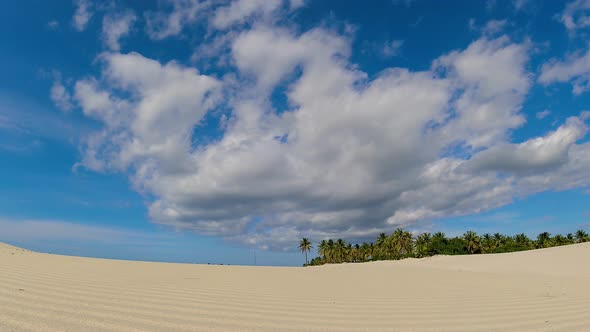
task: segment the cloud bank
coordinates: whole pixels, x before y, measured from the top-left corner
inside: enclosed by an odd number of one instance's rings
[[[279,1],[248,2],[237,1],[216,7],[208,1],[172,1],[168,11],[146,13],[148,35],[155,40],[174,37],[208,13],[210,29],[231,29],[213,56],[228,57],[223,78],[201,73],[198,69],[172,61],[165,64],[138,53],[119,53],[118,36],[98,61],[102,74],[77,80],[72,96],[85,115],[102,123],[103,129],[88,137],[81,148],[83,156],[78,166],[97,171],[128,172],[135,189],[150,197],[148,210],[152,222],[267,249],[288,250],[299,237],[365,239],[398,226],[406,226],[430,219],[478,213],[510,203],[513,199],[544,191],[590,186],[590,144],[578,142],[586,135],[586,116],[572,117],[553,132],[521,142],[511,142],[511,132],[527,122],[522,112],[523,101],[535,80],[527,68],[531,47],[528,42],[516,42],[505,36],[492,37],[488,33],[468,45],[433,58],[430,68],[421,72],[392,66],[371,77],[351,60],[352,36],[322,26],[301,32],[278,24],[281,15],[300,5]],[[194,133],[208,117],[218,117],[220,137],[211,140]],[[555,74],[558,62],[544,65],[539,81],[545,84],[572,78],[572,74]],[[273,98],[279,88],[286,102],[277,104]]]

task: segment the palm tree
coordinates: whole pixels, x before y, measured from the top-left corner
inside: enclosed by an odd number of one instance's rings
[[[322,240],[318,246],[318,254],[323,258],[321,259],[325,262],[327,262],[327,258],[329,254],[329,248],[328,243],[326,240]]]
[[[334,247],[335,255],[335,262],[340,263],[344,261],[346,254],[346,249],[347,245],[345,241],[342,239],[338,239],[335,243]]]
[[[473,231],[467,231],[463,236],[466,243],[467,250],[469,254],[472,254],[481,252],[481,244],[479,236]]]
[[[515,237],[515,241],[517,245],[518,245],[522,248],[529,248],[530,246],[530,239],[523,233],[519,234],[518,233]]]
[[[387,252],[386,248],[388,236],[384,233],[380,233],[379,236],[376,241],[376,247],[379,258],[380,259],[384,259],[386,256],[386,252]]]
[[[398,259],[411,256],[420,257],[441,254],[454,255],[467,253],[472,254],[487,252],[506,252],[519,251],[537,248],[545,248],[557,245],[563,245],[590,241],[590,237],[586,231],[580,229],[574,234],[570,233],[565,236],[559,234],[552,238],[549,232],[540,233],[536,240],[532,240],[523,233],[512,236],[507,236],[496,232],[493,236],[488,233],[481,236],[472,231],[468,231],[461,237],[447,238],[443,232],[437,232],[432,235],[425,233],[419,235],[414,239],[410,233],[398,227],[389,237],[384,233],[379,234],[375,242],[366,243],[353,245],[342,239],[334,240],[322,240],[318,245],[318,257],[312,259],[309,265],[317,265],[329,263],[356,262],[383,259]],[[299,245],[299,249],[306,254],[306,265],[308,260],[307,253],[312,247],[310,241],[303,237]]]
[[[397,228],[389,237],[387,242],[390,256],[396,259],[399,259],[402,253],[402,250],[403,240],[402,240],[404,232],[402,228]]]
[[[419,235],[416,239],[415,243],[416,257],[420,258],[424,257],[428,255],[428,251],[431,240],[431,235],[428,233],[424,233]]]
[[[546,248],[550,246],[551,244],[551,238],[550,233],[546,232],[542,232],[544,233],[540,233],[537,238],[536,245],[537,248]]]
[[[445,233],[441,232],[437,232],[433,234],[432,240],[440,241],[443,242],[446,238],[446,237]]]
[[[343,261],[350,262],[353,260],[354,252],[353,253],[353,248],[351,243],[347,243],[345,247],[344,253],[344,257]]]
[[[353,246],[355,247],[351,249],[352,252],[351,257],[353,262],[358,262],[363,260],[363,256],[361,248],[361,247],[358,243]]]
[[[362,261],[368,261],[371,256],[370,250],[371,250],[368,243],[364,242],[360,247],[360,256]]]
[[[299,249],[303,254],[304,252],[305,256],[306,264],[308,264],[308,261],[307,254],[313,247],[311,243],[308,238],[302,238],[299,244]]]
[[[502,247],[505,241],[505,237],[501,234],[499,233],[495,233],[493,236],[493,240],[495,249]]]
[[[560,234],[557,234],[553,239],[554,244],[558,246],[563,245],[569,244],[568,238]]]
[[[404,256],[410,255],[413,251],[413,239],[411,233],[403,230],[402,228],[397,228],[388,239],[388,247],[390,254],[394,258],[398,259]]]
[[[481,238],[482,249],[487,253],[491,252],[495,249],[494,244],[492,240],[492,236],[488,233],[485,233]]]
[[[401,235],[400,242],[400,250],[402,255],[404,256],[408,256],[412,254],[413,252],[413,247],[414,243],[413,242],[413,238],[412,234],[408,231],[403,231]]]
[[[576,230],[575,237],[577,243],[581,243],[589,241],[589,237],[588,233],[581,229],[577,231]]]
[[[327,260],[329,263],[333,263],[334,261],[336,249],[335,246],[335,242],[331,239],[329,239],[327,244],[328,248],[328,253]]]
[[[428,254],[431,255],[444,254],[445,252],[445,247],[446,247],[448,243],[448,239],[446,237],[445,233],[441,232],[435,232],[432,237],[431,242],[428,248]]]

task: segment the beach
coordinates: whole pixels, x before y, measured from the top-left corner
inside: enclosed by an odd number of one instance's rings
[[[265,267],[161,263],[88,258],[38,253],[0,243],[0,331],[190,331],[213,330],[266,331],[291,330],[344,331],[381,330],[422,331],[590,331],[590,243],[513,253],[463,256],[437,256],[428,258],[308,267]]]

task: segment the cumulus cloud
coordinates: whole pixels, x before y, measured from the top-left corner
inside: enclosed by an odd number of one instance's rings
[[[222,29],[228,28],[232,25],[241,23],[253,15],[258,14],[263,15],[268,15],[277,9],[282,5],[283,0],[237,0],[226,6],[217,9],[212,19],[212,24],[215,28]],[[295,6],[300,6],[301,4],[295,4]]]
[[[113,51],[120,51],[120,39],[130,33],[130,28],[135,22],[137,18],[135,14],[131,11],[127,11],[127,12],[115,14],[106,15],[103,19],[102,32],[103,39],[108,48]]]
[[[97,81],[90,79],[78,81],[75,86],[75,97],[86,115],[96,118],[105,124],[104,130],[90,137],[86,142],[84,158],[80,164],[92,169],[101,170],[108,168],[124,169],[132,165],[138,165],[138,173],[150,173],[152,167],[161,167],[176,171],[182,170],[186,166],[183,161],[187,162],[185,153],[190,149],[191,130],[214,102],[216,90],[219,84],[215,79],[201,75],[194,69],[184,67],[174,62],[162,65],[156,61],[144,57],[136,53],[123,54],[115,53],[107,53],[102,56],[104,81],[112,88],[107,90],[102,89]],[[113,89],[117,89],[130,93],[132,100],[124,100],[113,95]],[[141,165],[135,163],[141,160]]]
[[[585,135],[587,129],[583,121],[576,117],[568,119],[566,123],[553,132],[544,137],[531,139],[519,144],[503,144],[495,146],[478,154],[466,165],[476,170],[499,171],[514,173],[538,173],[542,171],[547,171],[564,164],[569,160],[568,153],[573,144]]]
[[[87,0],[75,0],[75,4],[76,8],[74,15],[72,19],[72,23],[75,29],[79,31],[83,31],[86,27],[93,14],[92,9],[92,3]]]
[[[443,133],[455,142],[464,143],[467,147],[478,148],[486,147],[505,140],[508,129],[516,128],[523,124],[525,120],[520,112],[521,104],[530,86],[530,74],[526,72],[525,65],[528,60],[528,45],[511,43],[507,37],[503,36],[499,38],[490,40],[485,37],[474,42],[464,51],[455,51],[438,59],[434,63],[434,70],[446,72],[456,85],[456,88],[464,91],[454,102],[454,110],[458,117],[442,129]]]
[[[536,113],[536,115],[535,115],[537,119],[541,119],[540,120],[545,118],[551,114],[551,111],[547,109],[544,110]]]
[[[530,195],[528,194],[544,191],[549,189],[556,190],[566,190],[574,188],[586,188],[590,186],[590,181],[588,178],[587,171],[590,161],[590,143],[585,143],[581,144],[575,144],[570,147],[568,161],[552,172],[546,172],[539,174],[532,174],[522,178],[520,181],[520,186],[521,195]]]
[[[504,36],[496,38],[485,36],[433,60],[430,69],[415,72],[404,68],[388,68],[370,77],[351,61],[351,38],[327,28],[315,28],[300,33],[266,23],[251,26],[223,40],[231,74],[221,79],[200,73],[197,69],[174,62],[162,63],[136,53],[104,53],[100,58],[101,74],[76,81],[73,96],[85,115],[99,120],[104,127],[87,138],[81,148],[83,156],[79,166],[95,170],[129,172],[134,188],[147,194],[150,219],[157,223],[183,230],[224,237],[229,240],[266,249],[286,250],[300,237],[366,239],[398,226],[407,226],[436,218],[477,213],[510,203],[513,198],[545,190],[589,186],[590,144],[577,144],[586,134],[585,116],[571,118],[554,132],[519,143],[510,142],[510,132],[523,125],[522,103],[531,86],[531,75],[527,70],[530,48],[528,43],[517,43]],[[230,110],[221,122],[222,137],[208,142],[193,132],[206,115],[215,114],[219,109]],[[225,7],[224,27],[241,22],[253,11],[233,3]],[[184,13],[171,24],[168,15],[158,37],[178,33],[193,16]],[[287,102],[278,110],[271,99],[281,85]],[[175,10],[199,7],[204,2],[175,1]]]
[[[571,33],[575,32],[575,30],[583,28],[590,26],[590,0],[574,0],[566,5],[564,10],[561,15],[560,19],[568,31]]]
[[[391,41],[388,41],[383,47],[382,52],[383,56],[388,57],[398,56],[400,53],[401,48],[403,45],[404,41],[402,40],[395,40]]]
[[[505,28],[507,24],[507,20],[491,20],[486,23],[486,24],[482,29],[483,34],[492,35],[496,34],[500,32]]]
[[[304,6],[305,6],[308,1],[306,0],[289,0],[289,8],[293,10],[296,9],[298,9]]]
[[[146,27],[149,37],[156,40],[162,39],[180,34],[186,25],[194,23],[204,16],[205,11],[213,5],[211,1],[203,0],[167,0],[166,2],[172,7],[171,11],[162,10],[154,12],[150,12],[146,14]]]
[[[198,45],[191,57],[191,61],[195,63],[203,62],[208,64],[212,59],[216,66],[225,67],[231,62],[231,58],[227,51],[229,50],[233,41],[239,34],[239,31],[230,31],[220,34],[209,40]]]
[[[547,85],[558,82],[572,82],[573,86],[572,91],[575,95],[579,95],[590,89],[590,49],[584,54],[577,53],[568,55],[565,60],[561,61],[553,59],[542,65],[541,73],[538,79],[540,83]]]
[[[162,39],[180,34],[186,26],[194,25],[200,22],[209,24],[209,28],[220,30],[226,30],[234,26],[248,22],[252,22],[255,18],[259,20],[268,20],[272,21],[280,10],[287,12],[298,9],[305,5],[305,0],[240,0],[224,1],[202,0],[168,0],[167,2],[172,8],[172,10],[163,9],[155,12],[146,13],[147,27],[148,35],[153,39]]]
[[[469,28],[470,30],[479,32],[484,35],[491,37],[500,33],[508,25],[508,21],[504,19],[505,20],[489,20],[485,25],[481,26],[477,24],[475,19],[471,18],[468,22]]]
[[[50,90],[50,96],[52,100],[59,109],[65,112],[69,111],[73,108],[71,95],[70,94],[63,84],[59,76],[55,78],[55,79]]]

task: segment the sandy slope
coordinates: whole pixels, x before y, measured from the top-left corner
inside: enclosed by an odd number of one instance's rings
[[[590,243],[512,254],[444,257],[358,264],[347,264],[307,268],[240,267],[136,262],[61,256],[31,252],[0,244],[0,331],[140,331],[231,330],[349,330],[468,331],[537,331],[541,330],[590,331]]]

